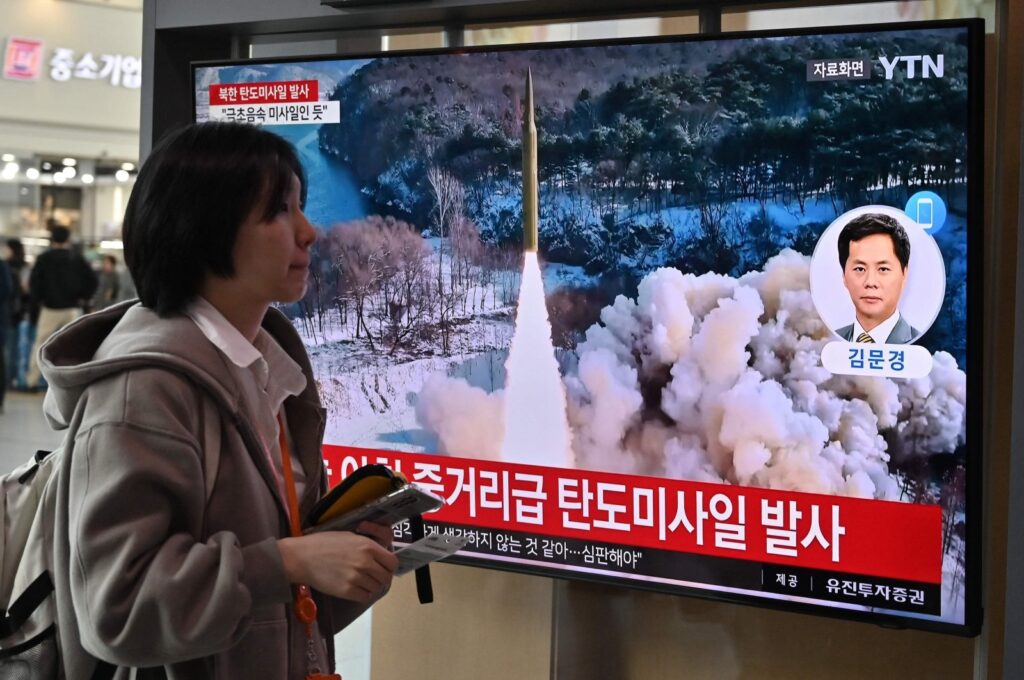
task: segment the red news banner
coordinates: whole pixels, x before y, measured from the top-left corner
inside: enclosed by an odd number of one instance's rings
[[[430,521],[702,555],[927,584],[941,584],[941,509],[937,506],[860,499],[599,472],[326,445],[323,451],[331,486],[361,465],[380,462],[404,473],[408,479],[444,497],[448,505],[427,517]]]
[[[340,102],[333,100],[320,101],[319,85],[317,80],[299,80],[210,85],[208,115],[210,120],[239,122],[258,125],[284,125],[327,124],[340,122]]]
[[[209,89],[210,106],[221,106],[302,102],[317,102],[319,97],[318,80],[301,80],[303,81],[270,82],[231,84],[212,84]]]

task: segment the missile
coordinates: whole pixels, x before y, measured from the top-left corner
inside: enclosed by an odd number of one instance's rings
[[[522,165],[523,185],[522,190],[524,241],[524,252],[538,252],[538,196],[537,131],[535,122],[532,71],[528,69],[526,84],[526,98],[523,122],[522,147]]]

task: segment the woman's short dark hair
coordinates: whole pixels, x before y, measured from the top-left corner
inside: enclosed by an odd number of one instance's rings
[[[234,276],[233,249],[240,226],[257,210],[263,219],[272,219],[291,191],[293,174],[299,178],[303,205],[305,201],[306,179],[295,151],[287,141],[255,126],[228,122],[197,123],[168,135],[159,143],[142,166],[127,206],[123,226],[124,257],[143,305],[164,316],[182,311],[198,294],[206,274],[228,277]]]
[[[893,248],[901,267],[905,271],[909,263],[910,253],[911,248],[909,238],[906,232],[896,219],[888,215],[880,213],[868,213],[858,216],[846,224],[840,233],[838,241],[838,253],[841,266],[845,271],[845,266],[849,257],[850,243],[854,242],[875,234],[884,234],[889,236],[893,244]]]

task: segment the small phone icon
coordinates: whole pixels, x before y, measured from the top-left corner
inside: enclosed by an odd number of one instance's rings
[[[917,212],[916,221],[921,227],[927,230],[934,226],[933,205],[933,199],[924,197],[918,200],[917,205]]]

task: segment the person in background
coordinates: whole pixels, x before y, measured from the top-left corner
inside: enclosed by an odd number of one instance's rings
[[[138,293],[130,272],[126,267],[120,269],[119,276],[117,302],[122,302],[138,298]]]
[[[76,319],[43,345],[39,360],[49,385],[43,408],[51,425],[66,430],[54,503],[54,575],[59,639],[67,680],[91,678],[100,661],[118,668],[109,677],[302,680],[308,677],[333,677],[333,636],[387,591],[399,562],[391,550],[391,528],[365,521],[354,531],[327,531],[306,536],[288,526],[306,516],[328,486],[321,450],[325,415],[308,354],[292,322],[272,305],[300,300],[306,291],[314,230],[304,214],[305,176],[293,147],[262,128],[234,123],[202,123],[177,130],[156,146],[141,169],[127,205],[123,231],[125,259],[141,298]]]
[[[33,306],[28,290],[28,279],[30,271],[26,258],[24,247],[20,239],[12,238],[6,241],[4,258],[10,271],[15,290],[10,310],[10,326],[8,330],[5,352],[7,359],[7,386],[22,390],[26,387],[25,376],[27,370],[29,353],[35,337],[35,322],[38,316],[38,308]]]
[[[0,351],[0,373],[0,415],[4,409],[4,402],[8,385],[7,370],[8,359],[6,350],[7,342],[7,337],[10,333],[10,325],[9,321],[12,304],[15,298],[17,290],[9,268],[5,260],[0,260]]]
[[[39,386],[40,373],[38,363],[39,348],[58,330],[80,316],[84,305],[95,293],[98,283],[96,274],[82,256],[73,252],[70,246],[70,230],[61,224],[51,227],[51,248],[38,257],[29,277],[29,293],[41,305],[35,341],[30,358],[29,368],[26,378],[28,389],[32,390]]]
[[[101,267],[98,277],[98,285],[90,305],[90,311],[98,311],[106,308],[119,301],[120,276],[117,270],[117,259],[108,254],[101,257]]]

